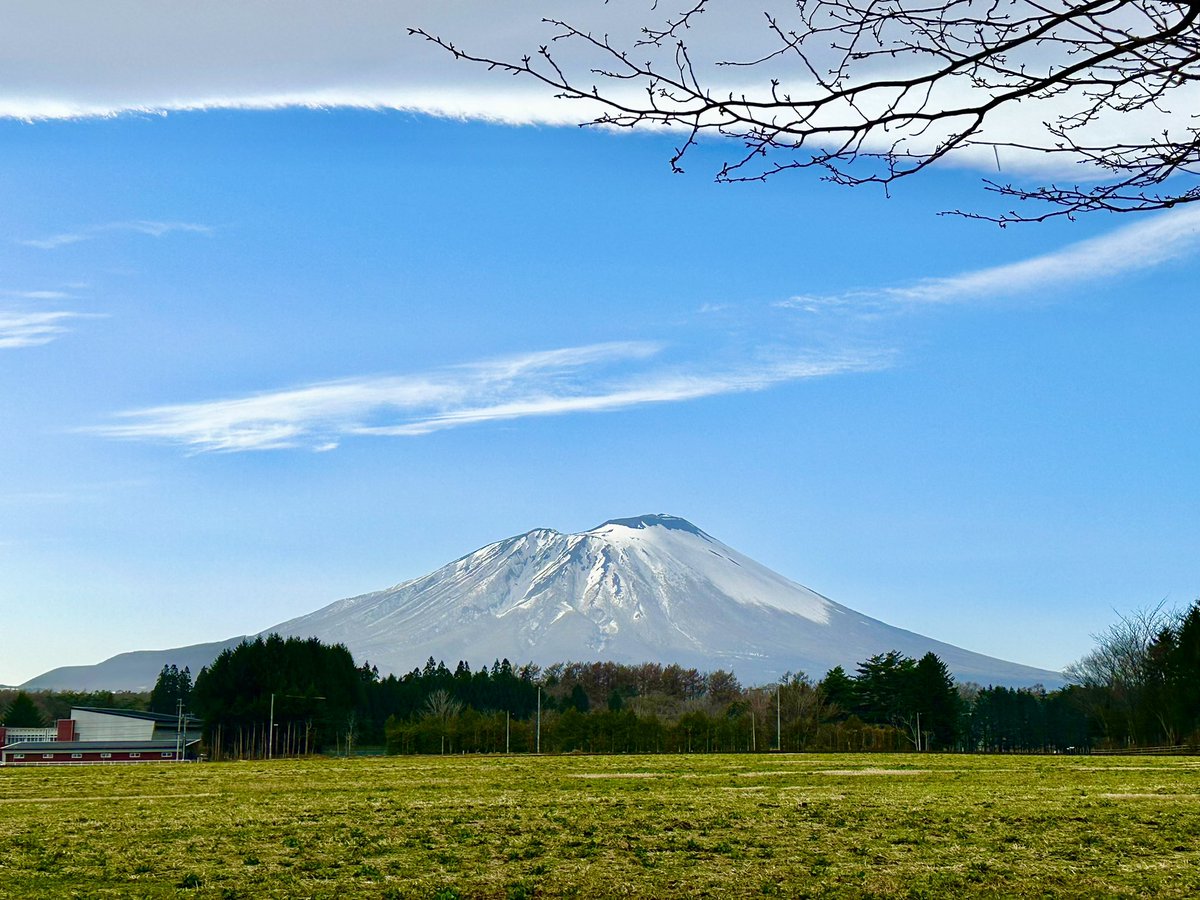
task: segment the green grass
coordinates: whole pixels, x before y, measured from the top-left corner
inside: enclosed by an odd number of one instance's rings
[[[1200,896],[1200,760],[1175,758],[910,756],[854,756],[418,757],[116,767],[0,769],[0,897],[499,897],[661,897]]]

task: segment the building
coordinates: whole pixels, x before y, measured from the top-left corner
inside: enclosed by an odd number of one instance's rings
[[[0,749],[0,765],[49,765],[152,762],[179,761],[186,756],[186,748],[182,757],[175,741],[29,741],[10,744]]]
[[[0,766],[19,765],[104,764],[182,761],[193,757],[200,738],[200,721],[190,716],[179,716],[122,709],[77,707],[72,709],[71,718],[59,720],[53,729],[0,728]]]

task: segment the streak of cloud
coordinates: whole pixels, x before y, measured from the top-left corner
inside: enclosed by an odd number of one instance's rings
[[[887,364],[885,354],[864,352],[808,358],[796,353],[719,369],[674,370],[656,361],[664,347],[652,342],[614,342],[535,352],[410,375],[356,378],[220,400],[154,407],[120,413],[113,423],[85,429],[108,438],[164,442],[183,446],[194,452],[230,452],[305,447],[320,452],[332,450],[347,436],[412,437],[446,429],[499,421],[575,413],[612,411],[653,403],[681,402],[710,396],[760,390],[788,381],[882,368]]]
[[[0,308],[0,349],[16,349],[43,345],[55,340],[70,331],[69,324],[73,320],[91,317],[91,315],[62,310],[46,311],[5,310]]]
[[[157,238],[173,233],[191,233],[209,235],[214,231],[210,226],[195,223],[140,220],[136,221],[107,223],[69,232],[64,232],[40,238],[21,239],[16,242],[22,245],[44,250],[52,250],[78,243],[96,239],[108,233],[135,233]]]
[[[71,295],[63,291],[49,290],[0,290],[0,297],[5,297],[26,300],[58,300],[69,299]]]
[[[1051,252],[1017,262],[970,271],[947,277],[922,279],[912,284],[851,291],[827,295],[799,295],[783,302],[779,305],[814,311],[839,308],[851,311],[883,312],[921,306],[946,305],[1051,291],[1149,269],[1186,257],[1200,248],[1200,208],[1187,207],[1143,219],[1101,236],[1081,241]]]

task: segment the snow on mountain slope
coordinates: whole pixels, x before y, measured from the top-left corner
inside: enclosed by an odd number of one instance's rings
[[[800,670],[817,679],[836,664],[848,670],[873,655],[895,649],[914,658],[935,651],[960,680],[1015,686],[1062,684],[1062,675],[984,656],[871,619],[789,580],[736,551],[682,519],[664,514],[613,520],[576,535],[541,528],[485,546],[429,574],[385,590],[343,600],[263,631],[344,643],[359,661],[369,660],[384,673],[411,671],[432,657],[453,667],[460,659],[476,666],[504,657],[516,664],[606,660],[635,664],[643,662],[677,663],[705,670],[731,668],[744,684],[763,684]],[[58,669],[30,681],[25,687],[145,689],[165,663],[188,664],[195,672],[236,640],[171,650],[126,653],[96,665]]]
[[[632,663],[647,661],[676,662],[705,669],[730,668],[746,683],[768,682],[788,671],[801,670],[818,677],[834,665],[852,666],[871,655],[893,649],[918,657],[931,649],[962,679],[1016,685],[1061,683],[1061,675],[972,653],[865,617],[777,574],[681,519],[663,514],[612,520],[579,535],[539,529],[488,545],[425,576],[382,591],[343,600],[268,630],[346,643],[358,659],[368,659],[383,671],[409,671],[431,656],[452,665],[461,658],[476,666],[504,656],[517,663],[601,659]]]

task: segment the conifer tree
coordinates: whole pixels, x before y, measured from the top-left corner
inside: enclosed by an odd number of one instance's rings
[[[31,728],[46,727],[47,722],[33,699],[24,691],[20,691],[0,718],[4,726],[16,728],[21,727]]]

